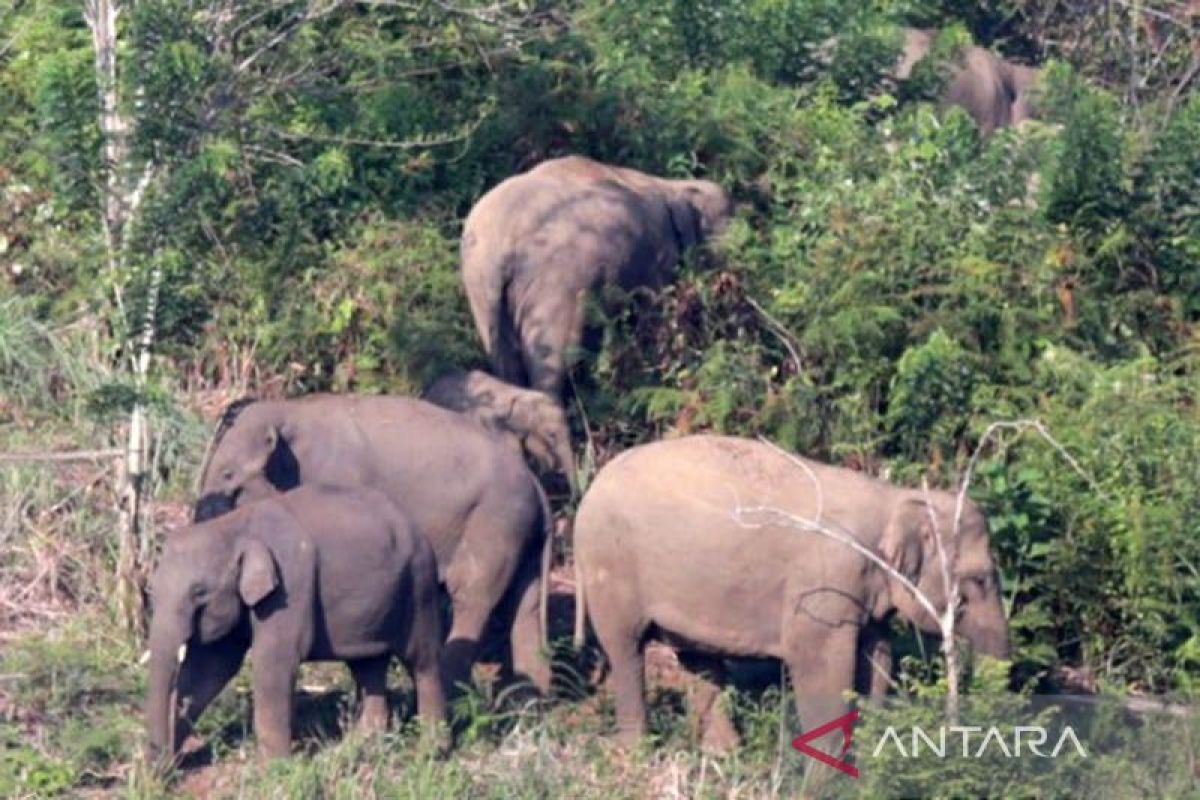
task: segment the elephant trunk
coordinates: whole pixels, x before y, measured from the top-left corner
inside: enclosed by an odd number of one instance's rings
[[[975,613],[964,616],[961,626],[962,633],[970,642],[976,652],[999,659],[1008,660],[1010,653],[1008,626],[1000,599],[996,597]]]
[[[991,630],[976,634],[970,639],[976,651],[985,655],[1006,661],[1010,655],[1010,649],[1009,640],[1006,628],[1001,627],[997,630]]]
[[[145,720],[148,738],[148,758],[153,762],[161,760],[169,762],[175,755],[179,745],[177,740],[178,684],[187,638],[184,634],[155,626],[151,631],[150,646],[149,683],[145,708]]]

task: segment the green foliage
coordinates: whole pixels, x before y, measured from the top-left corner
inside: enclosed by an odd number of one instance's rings
[[[896,365],[885,421],[894,438],[894,448],[916,461],[932,449],[946,449],[959,439],[970,407],[973,373],[968,354],[939,328],[921,345],[909,348],[900,357]]]
[[[1107,224],[1125,212],[1123,183],[1121,126],[1116,102],[1110,95],[1088,86],[1066,70],[1058,69],[1048,77],[1047,108],[1058,109],[1064,130],[1058,141],[1058,154],[1048,180],[1045,200],[1047,217],[1053,222],[1072,223],[1084,232],[1102,233]],[[1055,86],[1056,80],[1064,85]]]
[[[27,0],[0,15],[0,450],[102,448],[124,441],[118,422],[136,400],[149,405],[158,454],[151,489],[183,501],[207,431],[199,414],[245,391],[282,394],[321,390],[413,393],[444,369],[484,366],[457,272],[458,225],[471,204],[495,183],[543,158],[575,151],[665,175],[710,177],[730,187],[740,207],[726,239],[691,258],[672,286],[597,303],[598,345],[576,355],[574,421],[600,462],[627,445],[702,429],[768,437],[798,451],[910,483],[957,484],[990,421],[1040,418],[1084,472],[1031,432],[986,445],[969,489],[989,514],[1013,633],[1016,683],[1050,690],[1078,680],[1119,691],[1196,693],[1200,666],[1200,600],[1196,568],[1200,289],[1200,101],[1181,81],[1192,60],[1186,35],[1151,43],[1132,3],[1101,16],[1032,0],[973,6],[934,0],[849,4],[818,0],[407,4],[345,5],[296,24],[303,3],[239,2],[223,22],[198,0],[143,0],[122,17],[118,75],[131,130],[130,178],[154,166],[119,269],[109,268],[99,222],[103,178],[91,41],[78,4]],[[253,792],[354,793],[361,780],[378,794],[608,795],[545,763],[568,736],[552,720],[530,741],[525,721],[494,713],[488,701],[467,711],[480,752],[513,735],[536,766],[484,775],[416,754],[408,738],[324,747],[317,758],[248,777]],[[0,473],[5,586],[29,586],[58,542],[53,598],[103,610],[110,599],[113,476],[88,468],[24,466]],[[19,730],[1,728],[0,792],[17,783],[69,794],[85,771],[117,765],[132,747],[127,720],[111,720],[87,685],[129,697],[137,673],[107,665],[130,654],[74,657],[52,649],[6,653],[4,673],[30,671],[21,702],[56,722],[54,738],[43,746],[7,748]],[[973,41],[1031,62],[1059,55],[1043,72],[1040,122],[981,139],[969,117],[934,103],[955,53]],[[738,708],[753,745],[723,765],[728,793],[799,771],[777,766],[780,694]],[[932,55],[898,88],[884,77],[899,50],[901,23],[941,28]],[[655,727],[693,789],[707,779],[667,695]],[[125,378],[132,343],[157,285],[156,349],[146,387]],[[221,757],[236,757],[249,700],[235,691],[210,716]],[[936,694],[941,670],[934,658],[908,655],[906,688]],[[659,762],[643,753],[625,787],[636,795]],[[1098,759],[1097,774],[1111,780],[1124,769],[1151,788],[1144,770]],[[971,794],[966,772],[945,793]],[[1041,51],[1055,41],[1076,42],[1071,53]]]

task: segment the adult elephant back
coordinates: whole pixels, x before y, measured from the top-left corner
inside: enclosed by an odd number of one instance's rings
[[[1032,94],[1040,73],[1038,69],[1010,62],[982,47],[968,46],[958,53],[950,64],[941,98],[942,105],[961,107],[971,116],[982,134],[988,136],[998,129],[1019,124],[1034,117]],[[934,46],[938,33],[934,30],[906,28],[904,32],[904,47],[893,73],[897,79],[907,80],[919,62],[926,58]]]
[[[466,417],[419,400],[404,397],[318,394],[297,399],[234,404],[225,414],[217,430],[201,480],[201,496],[194,515],[200,522],[244,503],[303,484],[377,488],[410,518],[418,532],[431,543],[437,560],[439,577],[450,593],[454,620],[443,653],[443,680],[448,689],[468,679],[484,627],[498,606],[512,616],[512,668],[543,691],[549,689],[549,666],[541,655],[545,628],[545,570],[551,520],[544,493],[518,452],[501,439]]]
[[[665,179],[575,156],[549,160],[494,187],[477,202],[465,221],[461,247],[463,280],[477,329],[498,377],[511,383],[532,387],[557,397],[562,393],[568,351],[580,344],[583,330],[583,303],[588,293],[606,284],[628,289],[660,286],[668,282],[685,250],[721,232],[732,214],[732,204],[725,190],[711,181]]]

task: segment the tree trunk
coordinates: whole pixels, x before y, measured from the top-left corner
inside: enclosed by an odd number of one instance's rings
[[[131,124],[121,110],[117,62],[117,23],[122,9],[121,0],[84,0],[84,16],[92,36],[95,76],[98,95],[98,120],[102,141],[100,156],[103,174],[101,197],[101,216],[108,268],[111,274],[117,315],[122,325],[127,323],[122,291],[128,229],[135,216],[144,190],[153,172],[149,167],[136,184],[131,180],[130,145]],[[140,537],[142,496],[146,458],[146,416],[139,397],[130,419],[124,459],[120,473],[122,489],[118,503],[119,533],[120,537],[116,594],[120,619],[127,632],[139,639],[144,629],[144,614],[141,591]],[[133,365],[139,390],[143,388],[153,334],[157,284],[157,273],[152,287],[138,352]]]

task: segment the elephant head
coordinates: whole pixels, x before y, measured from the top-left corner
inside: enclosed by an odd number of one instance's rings
[[[733,215],[733,203],[725,189],[717,184],[707,180],[673,180],[664,182],[667,186],[667,207],[674,233],[682,251],[717,236],[723,233]]]
[[[223,414],[210,447],[210,456],[203,468],[200,481],[200,497],[194,510],[194,521],[201,522],[227,512],[241,503],[293,488],[299,484],[299,466],[292,450],[295,428],[276,411],[276,404],[243,400],[232,404]]]
[[[549,474],[561,474],[566,478],[573,496],[576,490],[576,472],[569,427],[565,411],[559,402],[546,393],[513,385],[482,371],[474,370],[465,372],[456,370],[443,374],[424,390],[422,399],[439,406],[468,416],[502,436],[536,465],[539,471]]]
[[[978,652],[998,658],[1008,658],[1008,629],[1001,598],[998,571],[990,553],[990,539],[986,518],[973,502],[964,500],[961,516],[956,524],[957,496],[944,492],[905,492],[895,507],[882,538],[880,549],[886,561],[915,585],[940,612],[947,605],[947,588],[942,569],[943,554],[960,587],[957,629]],[[895,611],[927,633],[940,633],[939,623],[899,581],[890,578],[886,595],[889,608],[876,611]]]
[[[573,496],[576,494],[576,467],[571,442],[570,431],[565,412],[560,404],[544,393],[531,391],[522,393],[513,400],[507,418],[501,423],[518,437],[522,449],[544,472],[561,474],[566,477]]]
[[[149,635],[149,685],[145,709],[150,758],[173,757],[187,733],[179,718],[182,712],[193,717],[202,710],[191,705],[205,705],[221,686],[202,688],[203,684],[231,678],[249,645],[248,610],[262,603],[275,592],[279,582],[278,569],[273,554],[263,542],[239,534],[246,522],[244,511],[215,522],[189,528],[169,536],[151,583],[153,614]],[[210,657],[219,647],[233,648],[232,660],[226,654],[226,670],[214,670]]]

